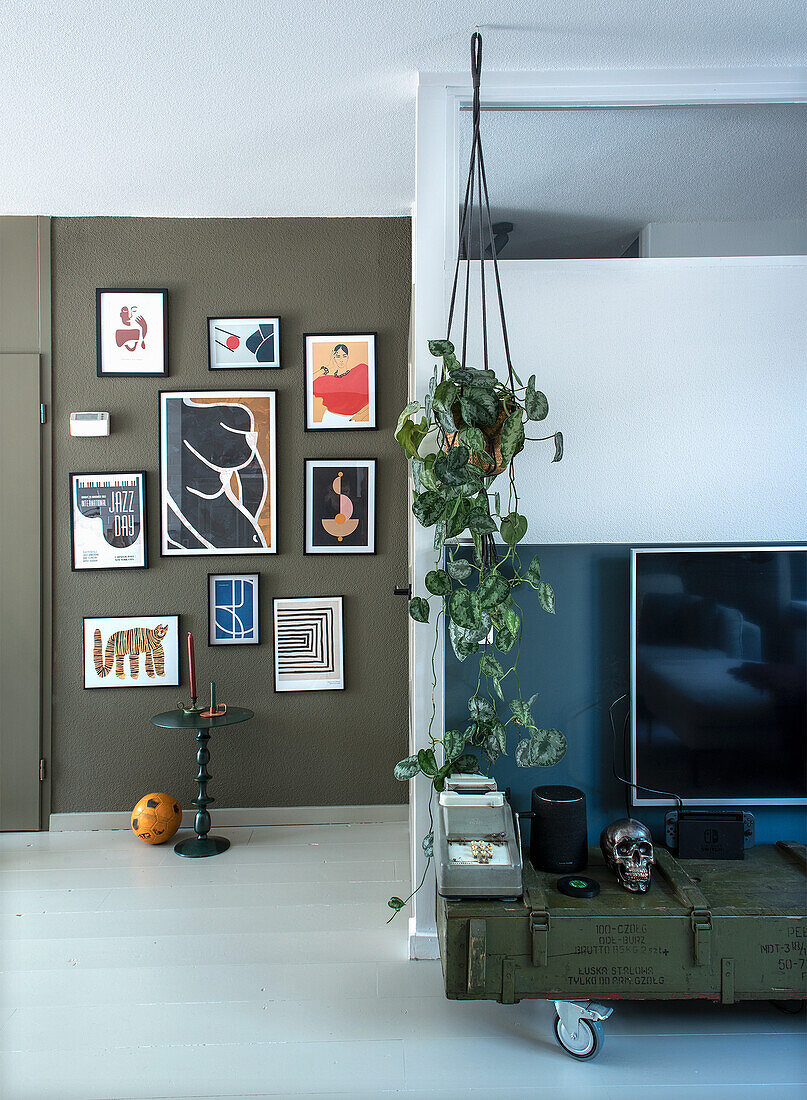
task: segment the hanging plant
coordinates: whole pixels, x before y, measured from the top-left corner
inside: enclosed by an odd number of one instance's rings
[[[562,760],[567,742],[559,729],[541,727],[531,712],[537,695],[524,698],[517,672],[523,625],[522,611],[513,594],[525,588],[543,613],[555,613],[555,597],[551,585],[541,577],[539,558],[523,563],[517,550],[528,532],[528,519],[520,512],[515,462],[528,442],[554,441],[553,463],[563,458],[563,437],[560,430],[545,436],[527,436],[529,424],[542,422],[550,412],[547,397],[537,388],[534,374],[524,385],[512,367],[479,129],[480,111],[481,38],[476,32],[471,41],[474,98],[472,151],[463,209],[446,339],[429,341],[429,350],[438,361],[425,396],[406,405],[397,423],[396,438],[411,461],[414,491],[412,511],[420,526],[434,531],[435,564],[425,577],[426,594],[412,597],[408,613],[416,622],[434,624],[432,712],[423,747],[395,765],[394,776],[404,782],[422,774],[439,794],[451,772],[476,772],[512,751],[518,767],[548,767]],[[478,668],[476,689],[468,701],[468,716],[463,730],[434,731],[436,675],[434,663],[441,619],[445,621],[450,642],[458,661],[475,660]],[[475,219],[478,225],[478,255],[481,293],[482,367],[466,366],[472,233]],[[489,365],[484,241],[488,241],[497,295],[507,377],[503,382]],[[459,358],[450,339],[462,262],[465,270],[463,344]],[[391,898],[392,918],[422,886],[433,851],[433,831],[421,841],[427,862],[422,879],[408,899]],[[458,540],[464,536],[473,546],[472,558],[457,556]]]

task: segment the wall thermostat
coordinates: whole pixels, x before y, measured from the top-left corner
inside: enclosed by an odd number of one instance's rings
[[[105,436],[110,434],[110,414],[106,412],[75,412],[70,414],[70,435],[75,436]]]

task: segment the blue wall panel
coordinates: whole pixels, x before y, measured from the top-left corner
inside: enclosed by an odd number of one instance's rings
[[[510,786],[515,809],[529,809],[531,788],[542,783],[568,783],[586,792],[590,843],[597,844],[601,827],[625,812],[624,788],[612,776],[612,738],[607,709],[613,700],[629,690],[630,546],[614,544],[539,545],[520,546],[520,558],[527,564],[536,553],[541,557],[542,577],[553,586],[556,596],[556,615],[543,613],[531,588],[514,594],[524,610],[524,634],[518,668],[524,698],[539,692],[532,709],[538,726],[563,730],[568,740],[568,752],[561,764],[549,769],[517,769],[511,756],[499,758],[493,770],[500,788]],[[445,663],[446,677],[445,709],[447,728],[464,729],[468,722],[467,701],[476,687],[476,662],[472,659],[460,663],[447,643]],[[771,843],[781,839],[807,842],[807,811],[803,808],[751,808],[755,814],[757,843]],[[663,810],[647,808],[635,814],[650,826],[657,840],[663,839]]]

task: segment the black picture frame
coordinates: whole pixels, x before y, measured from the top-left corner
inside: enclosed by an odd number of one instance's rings
[[[167,558],[261,555],[278,553],[279,533],[277,518],[278,514],[277,427],[278,420],[277,411],[278,391],[274,389],[260,389],[232,386],[224,388],[208,389],[203,388],[170,390],[160,389],[157,396],[159,508],[159,539],[160,557]],[[271,547],[258,549],[251,547],[239,548],[229,547],[208,549],[166,550],[165,518],[167,481],[168,475],[163,458],[164,442],[164,399],[195,395],[198,394],[210,399],[219,396],[229,397],[236,395],[255,397],[269,397],[271,434],[268,467],[269,482],[268,491],[271,502],[273,523]]]
[[[367,330],[352,332],[307,332],[303,334],[303,357],[304,403],[304,430],[312,432],[375,431],[379,430],[377,409],[378,405],[377,393],[378,335],[376,331]],[[340,338],[363,337],[371,338],[373,353],[371,396],[372,423],[367,424],[314,426],[309,426],[309,383],[308,360],[308,339],[333,337],[338,342]]]
[[[372,556],[376,555],[377,507],[377,457],[342,457],[335,458],[308,457],[304,459],[303,490],[304,505],[303,546],[304,554],[314,557],[351,555]],[[357,547],[347,547],[340,549],[309,549],[310,526],[311,518],[309,514],[309,466],[314,463],[322,465],[356,464],[372,468],[372,487],[368,503],[369,548]]]
[[[223,646],[255,646],[261,644],[260,576],[259,572],[246,573],[211,572],[207,574],[208,633],[208,646],[216,648]],[[213,604],[211,598],[212,580],[217,577],[232,577],[255,578],[255,640],[243,641],[231,641],[213,640]]]
[[[70,514],[70,539],[71,571],[79,573],[148,569],[148,528],[147,509],[148,491],[147,486],[148,478],[147,471],[117,471],[90,471],[70,472],[69,477],[70,496],[69,500]],[[80,478],[95,478],[99,480],[106,478],[136,478],[140,480],[141,490],[141,518],[143,553],[143,564],[131,565],[124,564],[76,566],[75,510],[74,489],[75,481]]]
[[[164,288],[96,287],[96,373],[99,378],[137,377],[141,378],[156,377],[164,377],[168,375],[168,291]],[[120,371],[104,371],[103,366],[102,329],[102,297],[107,294],[117,294],[130,296],[155,295],[162,296],[162,368],[158,370]]]
[[[222,317],[216,316],[206,317],[207,346],[208,350],[207,361],[208,370],[214,373],[224,372],[230,370],[245,370],[249,371],[264,370],[278,370],[283,368],[280,356],[281,320],[280,316],[268,317],[253,317],[249,315]],[[275,364],[238,364],[227,366],[213,366],[213,349],[211,341],[211,323],[218,321],[245,321],[251,320],[257,323],[274,322],[276,347]]]
[[[110,615],[85,615],[82,619],[81,653],[82,663],[82,681],[84,690],[97,690],[143,688],[179,687],[182,681],[180,658],[180,618],[179,614],[153,615],[144,614],[136,615]],[[147,673],[138,677],[136,683],[123,684],[114,682],[114,667],[105,675],[113,677],[112,681],[101,684],[88,685],[86,669],[87,658],[86,651],[86,622],[91,621],[99,622],[106,620],[122,621],[129,620],[142,620],[149,618],[175,622],[176,640],[176,680],[155,684],[154,679],[149,677]],[[124,660],[124,668],[130,668],[128,655]]]

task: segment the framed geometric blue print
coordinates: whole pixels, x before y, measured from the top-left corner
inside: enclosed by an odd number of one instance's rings
[[[209,645],[240,645],[259,644],[259,615],[258,594],[259,574],[208,574]]]

